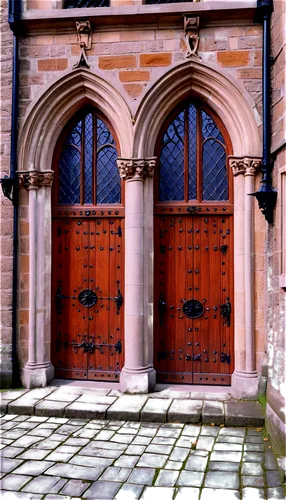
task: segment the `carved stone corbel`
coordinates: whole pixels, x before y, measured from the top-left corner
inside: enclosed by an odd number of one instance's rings
[[[119,158],[117,160],[117,166],[121,179],[126,179],[126,180],[134,178],[145,180],[145,178],[153,176],[155,166],[156,162],[156,157],[151,157],[153,158],[137,159],[133,158],[129,159]]]
[[[249,157],[238,157],[230,156],[228,159],[229,163],[229,167],[233,169],[233,175],[236,176],[242,174],[245,176],[255,176],[261,167],[261,162],[262,164],[261,158]]]
[[[28,190],[33,189],[38,189],[43,186],[47,187],[51,187],[53,182],[54,172],[52,171],[39,172],[37,171],[17,171],[19,187],[23,187]]]
[[[186,58],[193,56],[197,58],[199,58],[198,54],[199,38],[199,17],[194,17],[184,16],[184,28],[186,43],[188,48],[186,56]]]
[[[79,59],[77,63],[72,68],[75,69],[81,66],[90,67],[90,65],[87,60],[86,50],[90,50],[92,43],[92,32],[91,25],[89,20],[81,20],[76,22],[77,38],[81,51]]]

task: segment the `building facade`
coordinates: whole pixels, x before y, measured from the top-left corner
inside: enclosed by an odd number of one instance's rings
[[[259,190],[263,165],[263,127],[262,84],[263,26],[256,0],[182,2],[123,0],[73,2],[25,0],[13,33],[8,26],[6,1],[2,1],[2,37],[1,178],[10,173],[13,37],[18,39],[19,84],[18,99],[17,184],[18,200],[16,212],[10,200],[2,195],[1,236],[2,262],[1,301],[3,386],[11,380],[11,351],[16,349],[21,381],[25,387],[44,386],[55,377],[101,381],[118,381],[122,392],[145,393],[154,389],[155,383],[229,386],[232,396],[251,400],[267,389],[267,424],[278,447],[282,448],[285,438],[285,228],[282,223],[285,218],[285,3],[276,0],[271,18],[271,80],[273,185],[278,194],[272,221],[267,222],[252,194]],[[13,251],[17,247],[17,308],[13,307]],[[17,216],[17,245],[12,230]]]

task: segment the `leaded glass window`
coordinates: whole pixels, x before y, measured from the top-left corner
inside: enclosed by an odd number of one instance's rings
[[[110,0],[65,0],[63,6],[64,9],[79,8],[100,7],[109,7],[110,5]]]
[[[121,183],[116,164],[116,160],[118,155],[117,146],[114,136],[109,126],[103,119],[92,112],[86,112],[78,121],[67,134],[59,156],[58,173],[58,204],[79,204],[83,205],[112,204],[118,204],[121,200]]]
[[[168,122],[163,132],[160,143],[159,162],[159,201],[165,202],[174,201],[182,202],[197,201],[225,201],[229,199],[228,173],[226,163],[226,145],[224,135],[216,120],[205,110],[199,106],[191,103]]]

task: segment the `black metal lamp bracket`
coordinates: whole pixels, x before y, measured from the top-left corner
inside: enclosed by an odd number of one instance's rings
[[[15,179],[14,179],[10,177],[6,176],[0,179],[3,195],[7,198],[14,204],[15,196],[14,197],[15,183]]]

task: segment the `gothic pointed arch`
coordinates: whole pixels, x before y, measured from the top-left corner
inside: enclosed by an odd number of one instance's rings
[[[75,113],[88,104],[94,107],[108,119],[118,138],[122,155],[131,157],[131,147],[133,140],[133,134],[131,114],[125,101],[115,88],[98,76],[85,69],[79,69],[64,76],[47,89],[30,111],[22,129],[19,141],[19,170],[44,170],[51,169],[53,152],[58,138],[65,125]]]

